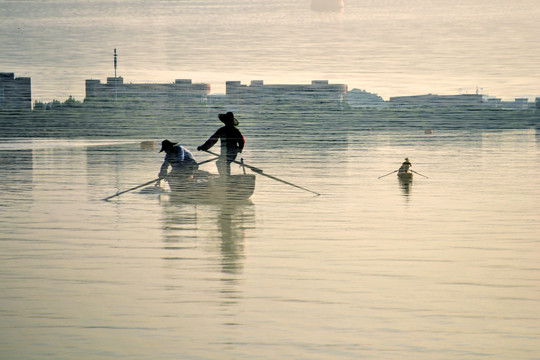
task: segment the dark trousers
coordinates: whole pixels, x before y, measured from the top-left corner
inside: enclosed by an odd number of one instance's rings
[[[231,164],[235,159],[237,155],[237,151],[233,153],[229,153],[225,155],[220,155],[219,159],[216,161],[216,165],[218,170],[218,173],[222,176],[227,176],[231,175]]]

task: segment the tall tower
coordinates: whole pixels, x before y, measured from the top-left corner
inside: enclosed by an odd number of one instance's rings
[[[114,50],[114,63],[115,79],[117,76],[117,58],[116,47]]]
[[[115,101],[117,101],[118,95],[118,87],[117,68],[117,57],[116,48],[114,48],[114,70],[115,74],[114,74],[115,92]]]

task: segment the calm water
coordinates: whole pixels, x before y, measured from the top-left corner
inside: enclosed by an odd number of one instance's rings
[[[139,139],[86,140],[76,139],[1,139],[0,244],[0,341],[1,357],[7,359],[438,359],[537,359],[540,352],[540,275],[539,134],[533,129],[494,131],[436,131],[430,136],[418,131],[350,131],[339,144],[321,149],[315,144],[298,148],[279,146],[269,153],[264,145],[251,143],[244,156],[246,163],[324,195],[316,196],[258,175],[252,200],[242,203],[185,203],[172,200],[168,195],[136,190],[106,202],[100,199],[155,178],[162,158],[155,150],[142,150]],[[409,187],[400,184],[394,174],[376,179],[398,167],[405,155],[412,159],[414,170],[430,178],[416,176]],[[213,163],[203,168],[215,172]],[[197,152],[200,161],[207,157]]]

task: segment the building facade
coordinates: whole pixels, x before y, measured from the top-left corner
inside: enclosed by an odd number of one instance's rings
[[[389,100],[391,106],[402,107],[452,107],[475,106],[481,106],[484,101],[484,96],[479,94],[444,95],[429,94],[425,95],[391,97]]]
[[[0,109],[7,110],[31,110],[32,106],[31,93],[31,77],[21,77],[15,78],[14,73],[6,73],[2,72],[0,75]]]
[[[211,89],[210,84],[202,83],[192,83],[191,79],[177,79],[174,83],[160,84],[155,83],[129,84],[125,84],[122,77],[108,77],[106,83],[102,84],[100,80],[86,80],[86,93],[85,102],[98,101],[133,101],[153,103],[202,103],[206,101]]]
[[[226,95],[228,103],[238,104],[255,105],[269,103],[273,103],[294,102],[299,103],[303,102],[330,103],[342,102],[344,97],[347,93],[347,85],[341,84],[329,84],[327,80],[314,80],[309,84],[279,84],[265,85],[262,80],[252,80],[249,86],[244,85],[239,81],[226,81]]]

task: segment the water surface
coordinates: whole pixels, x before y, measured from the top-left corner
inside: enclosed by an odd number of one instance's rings
[[[277,146],[269,152],[263,142],[250,142],[243,159],[272,175],[321,193],[320,197],[258,175],[255,193],[248,202],[193,203],[175,200],[166,194],[135,190],[106,202],[102,198],[155,178],[162,159],[156,150],[141,149],[140,139],[1,139],[0,144],[1,173],[0,212],[0,286],[3,294],[0,304],[2,357],[24,359],[108,359],[112,358],[255,359],[404,359],[464,358],[535,359],[539,351],[539,207],[540,185],[538,136],[535,129],[513,130],[447,130],[426,134],[420,131],[347,131],[343,141],[322,149],[315,144],[299,147]],[[409,185],[401,184],[394,174],[376,179],[396,169],[407,155],[418,173]],[[215,173],[214,164],[202,168]],[[200,161],[208,156],[196,153]]]

